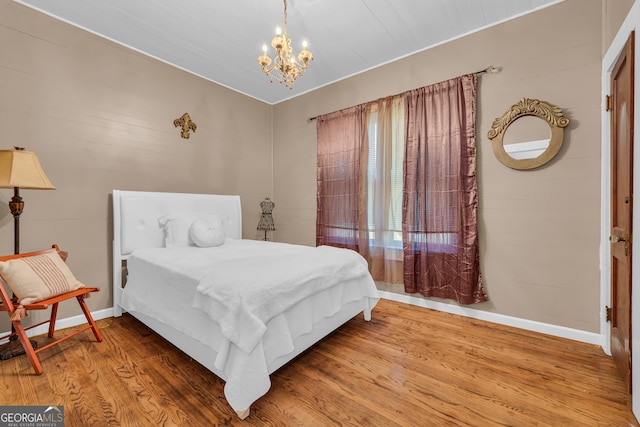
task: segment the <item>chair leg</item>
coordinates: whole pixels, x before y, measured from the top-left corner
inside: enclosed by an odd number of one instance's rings
[[[58,303],[56,303],[52,305],[52,307],[49,324],[48,337],[51,338],[54,336],[56,319],[57,319]]]
[[[102,342],[103,338],[97,326],[97,325],[93,319],[84,299],[84,296],[81,295],[76,297],[84,314],[88,322],[91,326],[91,328],[95,337],[98,342]]]
[[[13,326],[16,334],[22,345],[28,358],[31,363],[34,370],[37,375],[41,375],[43,373],[43,369],[37,357],[34,349],[20,321],[12,321]]]

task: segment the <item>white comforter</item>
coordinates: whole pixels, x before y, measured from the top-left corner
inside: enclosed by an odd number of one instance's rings
[[[256,241],[239,245],[237,241],[233,241],[226,247],[229,258],[215,261],[212,269],[197,287],[198,298],[194,300],[194,307],[204,311],[214,320],[220,324],[223,335],[245,352],[250,353],[255,347],[266,330],[266,322],[311,295],[334,286],[339,282],[369,275],[366,261],[355,251],[326,246],[314,247],[288,245],[280,243],[264,244]]]
[[[291,309],[304,314],[312,312],[314,318],[332,315],[340,310],[341,305],[363,298],[370,298],[369,306],[373,308],[378,298],[378,292],[368,272],[366,261],[354,251],[329,247],[313,247],[247,240],[229,240],[222,246],[210,248],[147,249],[135,251],[128,260],[129,278],[123,296],[122,304],[125,310],[142,313],[182,331],[210,347],[218,353],[215,363],[225,381],[225,395],[230,405],[237,411],[246,409],[270,388],[268,367],[272,360],[291,351],[293,340],[310,329],[312,319],[290,321]],[[218,327],[203,326],[205,317],[214,321]],[[309,307],[310,301],[324,301],[321,307]],[[170,302],[171,310],[161,301],[163,297]],[[187,316],[184,311],[190,308],[196,309]]]

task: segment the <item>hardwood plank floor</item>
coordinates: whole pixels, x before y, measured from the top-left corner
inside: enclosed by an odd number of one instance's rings
[[[599,347],[393,302],[382,299],[374,310],[372,322],[366,322],[358,316],[274,374],[270,391],[253,405],[250,417],[240,421],[224,400],[222,381],[130,316],[98,321],[105,340],[97,344],[90,333],[84,333],[40,354],[44,375],[35,376],[25,356],[0,362],[0,405],[64,405],[66,426],[210,426],[235,425],[258,426],[436,426],[446,425],[477,426],[639,426],[630,409],[631,403],[612,361]],[[46,339],[39,336],[38,343],[44,344]],[[57,334],[71,333],[72,328]]]

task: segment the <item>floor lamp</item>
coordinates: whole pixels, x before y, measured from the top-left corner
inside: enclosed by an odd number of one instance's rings
[[[0,150],[0,188],[13,188],[15,194],[9,203],[10,211],[14,218],[14,254],[20,253],[20,226],[19,219],[24,207],[24,203],[19,193],[19,189],[55,189],[51,182],[49,181],[42,168],[35,152],[25,151],[24,148],[14,147],[14,150]],[[0,347],[0,360],[4,360],[25,353],[14,334],[10,339],[8,343]]]

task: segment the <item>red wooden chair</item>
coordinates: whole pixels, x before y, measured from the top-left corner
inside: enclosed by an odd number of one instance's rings
[[[103,338],[84,300],[90,293],[100,291],[99,287],[84,287],[46,299],[20,306],[16,297],[11,298],[4,280],[0,280],[0,296],[1,300],[0,311],[6,311],[11,319],[13,328],[10,334],[0,337],[0,341],[17,338],[20,342],[37,375],[42,374],[43,369],[37,356],[38,353],[75,336],[87,330],[91,329],[97,341],[101,342]],[[48,337],[53,338],[59,302],[74,298],[76,298],[88,323],[85,327],[36,349],[35,350],[26,333],[30,329],[49,323]],[[26,314],[32,310],[44,310],[51,307],[51,314],[49,320],[27,327],[23,327],[19,310],[26,310]],[[0,257],[0,262],[14,259],[39,255],[50,252],[50,249]],[[57,244],[51,247],[60,252]]]

